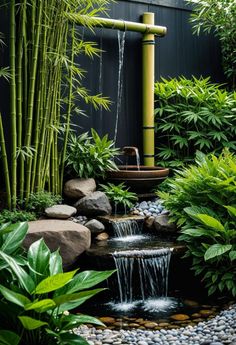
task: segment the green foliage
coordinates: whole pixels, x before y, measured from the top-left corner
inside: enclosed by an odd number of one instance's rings
[[[235,0],[190,0],[186,0],[188,3],[193,4],[193,12],[190,20],[193,26],[194,33],[198,34],[202,31],[207,33],[212,32],[220,39],[222,55],[223,57],[223,66],[226,76],[232,84],[233,88],[235,88],[236,78],[236,27],[235,23],[236,21],[236,4]]]
[[[91,137],[86,133],[79,136],[71,135],[68,145],[66,161],[66,164],[72,174],[80,177],[81,178],[87,178],[91,177],[94,178],[101,177],[105,177],[106,171],[113,170],[117,170],[117,167],[113,160],[115,156],[119,154],[119,150],[114,147],[114,143],[112,140],[108,140],[108,134],[100,138],[95,130],[91,129]]]
[[[55,195],[49,192],[45,191],[39,191],[41,192],[32,193],[30,194],[28,202],[26,205],[26,209],[34,212],[38,215],[40,215],[44,213],[45,208],[52,206],[61,202],[61,196],[59,195]]]
[[[22,222],[27,221],[31,221],[36,220],[36,214],[33,212],[29,212],[21,210],[18,210],[10,211],[6,209],[5,209],[1,211],[0,216],[0,224],[9,222],[12,223]]]
[[[96,289],[88,290],[100,282],[108,278],[114,271],[107,271],[102,272],[92,271],[87,271],[79,273],[75,271],[63,273],[61,256],[58,251],[51,252],[42,239],[35,242],[30,246],[27,255],[21,256],[17,255],[27,232],[27,227],[26,222],[12,225],[6,224],[0,227],[0,265],[1,269],[0,274],[0,343],[5,344],[35,345],[42,344],[46,344],[50,345],[57,344],[63,345],[68,344],[88,344],[85,339],[73,333],[73,329],[84,323],[92,323],[98,325],[103,325],[98,319],[85,315],[73,315],[66,312],[77,307],[104,289]]]
[[[158,192],[159,196],[164,200],[164,205],[170,212],[171,219],[181,226],[181,234],[179,239],[185,243],[187,248],[185,257],[192,257],[193,263],[193,269],[197,275],[201,275],[202,279],[210,294],[218,291],[223,292],[228,292],[235,297],[236,293],[236,216],[236,157],[226,150],[218,157],[213,155],[206,156],[201,153],[197,154],[197,164],[181,170],[175,176],[169,183],[169,192]]]
[[[162,79],[162,81],[155,84],[155,94],[156,100],[155,119],[157,150],[156,158],[158,165],[167,166],[177,168],[187,163],[193,162],[196,150],[199,150],[205,153],[213,152],[218,153],[225,147],[236,149],[236,143],[235,139],[236,131],[236,93],[230,93],[225,90],[218,84],[214,84],[210,83],[209,78],[203,79],[192,78],[191,80],[182,77],[178,79],[175,78],[170,80]]]
[[[121,205],[126,209],[127,207],[130,208],[133,206],[134,202],[138,200],[136,193],[130,192],[123,182],[117,185],[115,185],[111,183],[107,183],[107,185],[101,184],[100,185],[103,191],[112,202],[116,205]]]

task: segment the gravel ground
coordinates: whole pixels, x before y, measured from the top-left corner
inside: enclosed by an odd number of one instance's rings
[[[86,338],[90,345],[107,345],[111,344],[116,345],[126,345],[130,344],[137,345],[223,345],[227,344],[232,345],[236,345],[236,304],[223,311],[213,319],[205,322],[201,322],[196,326],[188,326],[184,328],[174,329],[168,330],[162,329],[158,331],[154,331],[138,329],[134,330],[124,330],[116,331],[108,329],[101,329],[89,328],[86,326],[82,326],[75,331],[77,333]]]

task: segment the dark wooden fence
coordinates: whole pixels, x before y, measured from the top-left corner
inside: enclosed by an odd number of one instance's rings
[[[183,75],[187,77],[196,76],[210,76],[212,80],[221,82],[223,78],[220,62],[219,42],[211,35],[193,36],[189,19],[191,9],[187,7],[183,0],[125,0],[111,4],[109,14],[111,18],[133,21],[139,21],[143,13],[149,11],[155,13],[155,20],[157,25],[167,26],[168,30],[167,36],[156,40],[156,68],[155,77],[157,81],[162,77],[173,77]],[[93,127],[101,134],[109,133],[110,138],[114,137],[116,114],[116,108],[119,56],[117,36],[117,31],[108,29],[97,29],[95,35],[86,30],[80,28],[86,40],[96,40],[103,50],[102,61],[98,58],[91,60],[81,56],[77,58],[77,62],[88,71],[85,81],[85,85],[92,93],[97,94],[102,90],[103,94],[111,99],[112,103],[110,111],[94,111],[91,106],[85,106],[87,117],[79,116],[74,118],[75,123],[79,126],[79,131],[87,131]],[[141,35],[137,33],[126,32],[123,75],[122,76],[123,86],[121,110],[119,116],[117,146],[134,145],[141,148],[142,142],[141,124],[142,120],[141,107],[141,95],[142,89],[141,70],[142,66],[141,55]],[[8,90],[5,83],[1,83],[1,90],[0,109],[7,113]],[[0,18],[0,31],[5,31],[7,26],[7,18],[1,9]]]

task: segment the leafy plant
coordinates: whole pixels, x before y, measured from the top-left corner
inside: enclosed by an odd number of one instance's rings
[[[190,20],[193,26],[194,33],[198,34],[202,31],[207,33],[212,32],[219,38],[221,44],[221,48],[223,59],[223,66],[226,76],[230,81],[234,89],[236,85],[236,49],[235,45],[236,39],[236,28],[235,24],[236,20],[236,5],[235,0],[191,0],[187,0],[187,2],[193,5],[194,12],[192,12]]]
[[[117,167],[113,160],[115,156],[119,155],[119,150],[114,147],[114,143],[112,140],[108,140],[108,135],[104,135],[101,139],[95,130],[91,128],[91,138],[88,133],[84,133],[78,137],[73,134],[70,138],[67,151],[66,164],[70,172],[75,175],[75,174],[81,178],[87,178],[91,177],[95,178],[100,177],[105,177],[106,171],[113,170],[117,170]]]
[[[5,209],[1,211],[0,216],[0,224],[7,223],[7,222],[14,223],[20,222],[31,221],[36,220],[36,214],[33,212],[29,212],[22,210],[18,210],[10,211],[6,209]]]
[[[136,193],[130,192],[123,182],[117,185],[115,185],[111,183],[107,183],[107,185],[101,184],[100,185],[103,191],[107,196],[116,206],[118,205],[122,205],[125,209],[128,208],[130,209],[133,205],[136,200],[138,199]]]
[[[26,205],[26,209],[34,212],[38,215],[40,215],[44,213],[45,208],[52,206],[61,202],[61,196],[59,195],[55,195],[49,192],[45,191],[39,191],[41,192],[32,193],[29,195],[29,199]]]
[[[155,116],[156,138],[157,143],[156,156],[158,165],[167,166],[177,168],[194,161],[195,153],[197,149],[205,153],[216,152],[218,155],[225,146],[236,150],[236,143],[235,139],[236,131],[236,93],[227,92],[221,85],[210,83],[209,78],[202,78],[198,79],[194,77],[190,80],[183,77],[177,79],[167,80],[163,78],[162,81],[155,84],[155,95],[156,103]]]
[[[197,275],[201,275],[204,283],[208,289],[208,293],[211,294],[217,291],[224,292],[228,291],[234,296],[236,296],[236,232],[235,228],[236,224],[236,156],[226,150],[218,157],[212,154],[208,156],[198,153],[196,160],[197,164],[181,170],[175,176],[169,183],[169,192],[159,192],[158,194],[164,201],[164,205],[170,212],[171,219],[176,222],[182,229],[179,239],[186,244],[187,250],[185,257],[192,257],[193,263],[193,269]]]
[[[58,251],[51,253],[42,239],[32,244],[29,249],[27,255],[20,261],[16,258],[12,256],[13,251],[18,250],[27,232],[27,225],[22,223],[14,226],[5,225],[0,228],[0,237],[2,244],[0,250],[0,264],[2,269],[0,274],[0,278],[6,273],[3,279],[0,280],[0,293],[2,297],[0,303],[0,341],[4,344],[20,344],[24,345],[53,344],[58,344],[62,345],[71,344],[88,344],[86,340],[79,336],[73,333],[73,329],[84,323],[93,323],[99,325],[103,325],[100,321],[90,316],[79,314],[75,315],[67,313],[66,311],[76,308],[90,298],[105,289],[90,289],[95,285],[108,278],[114,271],[107,271],[102,272],[92,271],[87,271],[79,273],[75,270],[70,272],[63,273],[62,266],[62,260]]]

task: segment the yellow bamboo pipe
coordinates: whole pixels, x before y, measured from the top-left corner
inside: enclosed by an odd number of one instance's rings
[[[66,15],[70,20],[70,21],[74,22],[79,25],[90,24],[94,27],[100,27],[120,30],[137,32],[145,34],[145,33],[149,33],[155,35],[160,36],[160,37],[165,35],[167,30],[166,27],[154,25],[148,22],[138,23],[129,21],[98,17],[91,17],[84,15],[80,15],[76,14],[66,13]]]
[[[88,25],[90,24],[94,27],[102,27],[106,28],[139,32],[143,34],[142,45],[142,51],[143,67],[142,72],[143,82],[143,100],[142,104],[143,122],[143,145],[144,165],[149,166],[155,166],[154,154],[155,146],[154,123],[154,95],[155,61],[155,36],[163,37],[167,32],[167,28],[162,26],[155,26],[155,20],[154,13],[148,12],[143,13],[143,23],[139,23],[121,20],[117,20],[108,18],[92,17],[75,14],[66,14],[69,19],[79,25]]]
[[[142,62],[143,68],[142,72],[143,82],[142,80],[143,88],[143,102],[142,106],[143,114],[143,147],[144,165],[149,166],[155,166],[154,157],[155,140],[154,135],[154,90],[155,56],[155,38],[153,34],[149,32],[143,35],[142,44]],[[150,25],[154,25],[155,18],[154,17],[154,13],[147,12],[143,14],[143,23]]]

